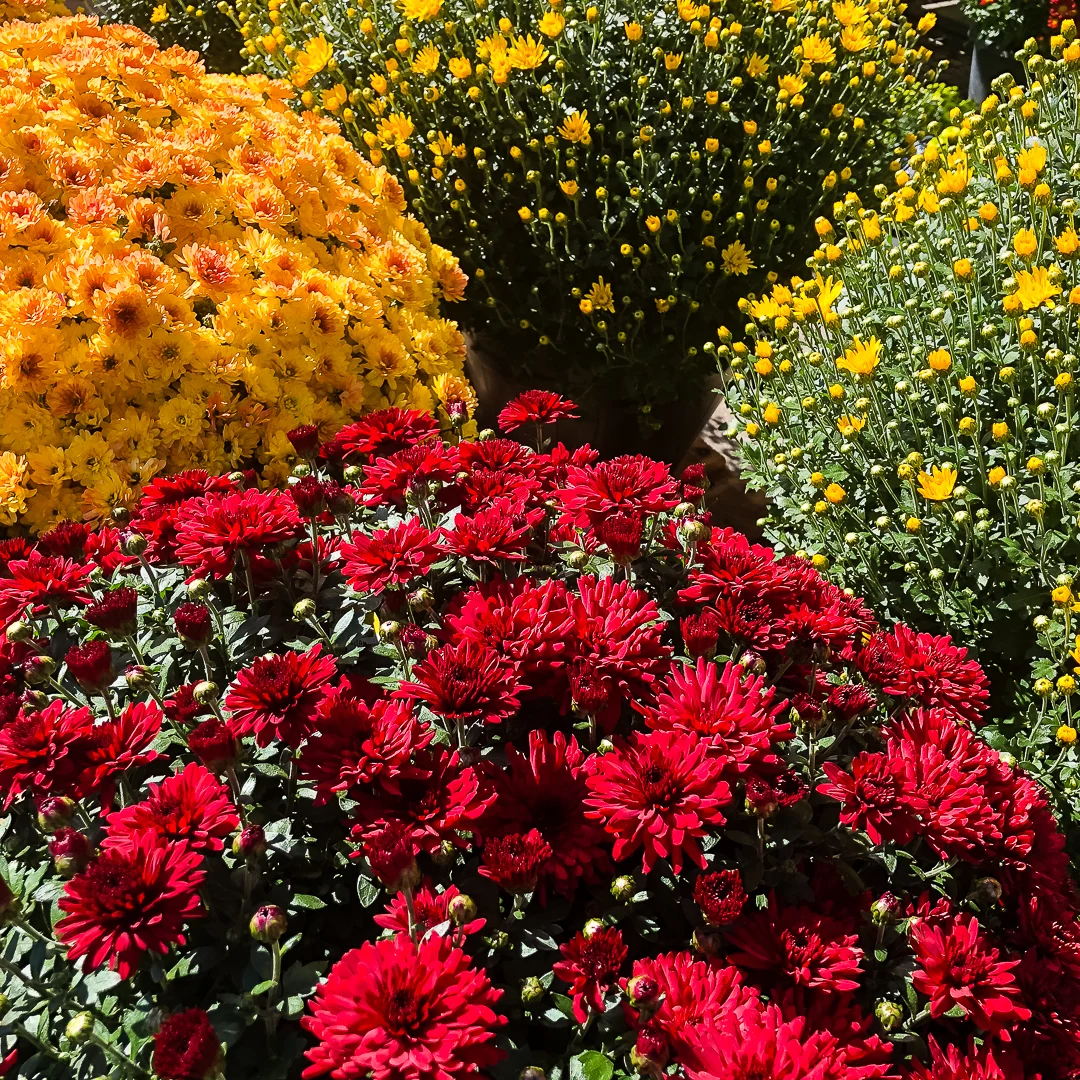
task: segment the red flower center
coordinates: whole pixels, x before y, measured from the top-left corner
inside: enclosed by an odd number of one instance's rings
[[[641,775],[642,787],[642,792],[646,802],[655,806],[670,807],[677,799],[679,792],[679,787],[673,775],[662,765],[657,762],[646,767]]]
[[[422,1005],[408,988],[403,988],[393,992],[386,1004],[384,1012],[387,1031],[394,1036],[417,1035],[425,1018],[425,1011]]]
[[[86,873],[89,894],[95,897],[99,907],[104,910],[133,912],[142,910],[146,903],[146,895],[142,883],[138,880],[125,860],[106,854],[90,865]]]

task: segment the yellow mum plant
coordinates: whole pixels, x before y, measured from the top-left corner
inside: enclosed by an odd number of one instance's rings
[[[772,498],[766,532],[789,549],[811,552],[841,580],[867,594],[889,616],[947,632],[978,649],[1003,699],[1019,690],[1018,724],[1002,728],[1002,738],[1036,770],[1059,768],[1057,787],[1067,780],[1080,819],[1080,748],[1075,747],[1075,693],[1080,641],[1080,435],[1076,392],[1080,365],[1080,46],[1074,22],[1065,21],[1048,58],[1027,50],[1028,89],[1002,75],[979,110],[960,116],[909,160],[875,210],[847,197],[818,225],[823,242],[809,262],[810,275],[744,300],[745,330],[740,336],[721,329],[719,348],[751,478]],[[1038,709],[1029,717],[1031,663],[1038,679]],[[846,499],[829,499],[830,485],[842,486]]]
[[[458,253],[471,280],[461,322],[496,347],[517,375],[581,393],[633,402],[646,429],[656,423],[656,406],[699,393],[711,363],[702,348],[715,329],[717,306],[733,306],[747,285],[813,247],[812,223],[821,205],[884,174],[905,136],[941,110],[928,53],[918,42],[932,15],[917,28],[906,21],[899,0],[729,0],[725,2],[599,0],[571,6],[560,0],[357,0],[352,5],[330,1],[237,0],[237,17],[255,65],[294,82],[306,107],[340,116],[351,139],[398,175],[414,210],[437,240]]]
[[[288,105],[291,87],[265,79],[207,75],[196,55],[177,48],[161,51],[142,32],[81,17],[0,26],[0,522],[43,530],[63,518],[101,519],[130,501],[152,476],[195,466],[217,471],[255,467],[272,483],[285,477],[293,451],[285,432],[315,423],[324,437],[366,411],[394,404],[430,410],[449,404],[459,419],[472,394],[462,377],[463,341],[455,325],[439,316],[439,300],[460,298],[466,281],[456,262],[405,210],[401,187],[392,175],[360,157],[331,118],[297,115]]]

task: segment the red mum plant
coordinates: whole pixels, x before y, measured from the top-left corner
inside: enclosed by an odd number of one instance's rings
[[[959,642],[876,623],[871,612],[794,554],[783,557],[707,520],[702,471],[676,478],[659,462],[544,446],[545,424],[572,406],[534,394],[516,403],[539,450],[503,437],[445,442],[428,416],[400,408],[370,415],[321,446],[318,428],[289,434],[303,463],[285,491],[255,491],[252,478],[192,473],[153,481],[123,529],[74,527],[0,547],[0,775],[8,823],[0,895],[7,1005],[1,1037],[28,1074],[180,1078],[285,1074],[345,1080],[468,1080],[521,1072],[682,1080],[1068,1080],[1080,1074],[1080,909],[1053,797],[975,726],[991,719],[986,677]]]
[[[507,1022],[496,1010],[501,995],[483,972],[473,967],[467,955],[439,935],[429,935],[418,947],[406,933],[376,943],[368,942],[342,956],[320,988],[304,1026],[318,1042],[307,1054],[311,1063],[302,1075],[312,1078],[329,1074],[370,1076],[375,1080],[440,1080],[461,1078],[496,1064],[505,1054],[495,1044],[498,1029]]]
[[[577,407],[574,403],[551,391],[541,390],[528,390],[519,395],[508,403],[498,415],[498,426],[503,431],[509,433],[527,425],[545,426],[564,419],[575,419],[579,415],[574,411]]]

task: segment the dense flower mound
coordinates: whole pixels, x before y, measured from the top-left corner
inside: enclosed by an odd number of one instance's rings
[[[6,138],[0,170],[0,521],[42,531],[64,519],[106,520],[114,507],[132,505],[141,486],[158,476],[195,466],[218,473],[255,466],[272,480],[284,480],[295,454],[285,432],[312,424],[323,439],[369,410],[397,404],[440,414],[444,423],[466,424],[473,397],[462,379],[463,341],[455,326],[439,316],[439,299],[458,299],[466,282],[454,259],[408,216],[399,182],[357,154],[332,120],[297,116],[288,106],[291,88],[265,79],[207,76],[197,56],[176,47],[164,51],[132,27],[101,26],[83,17],[0,28],[0,99]]]
[[[822,243],[810,262],[813,275],[744,301],[748,339],[736,342],[723,330],[720,350],[754,482],[768,490],[775,506],[767,534],[788,549],[808,551],[842,583],[858,585],[887,616],[946,630],[971,645],[992,671],[1001,702],[1020,690],[1014,718],[1001,733],[1015,753],[1079,807],[1080,767],[1068,698],[1075,688],[1073,576],[1080,565],[1080,471],[1070,437],[1076,421],[1076,320],[1080,305],[1080,242],[1077,232],[1080,47],[1075,24],[1067,19],[1051,42],[1053,59],[1029,52],[1027,91],[1003,75],[978,111],[960,116],[910,159],[876,211],[847,199],[818,224]],[[1048,707],[1033,707],[1029,676],[1032,658],[1039,658],[1040,697]]]
[[[0,545],[0,780],[7,812],[0,911],[8,926],[0,986],[8,998],[0,1047],[29,1076],[266,1077],[446,1080],[538,1070],[600,1078],[669,1072],[687,1080],[844,1080],[1080,1076],[1080,930],[1064,840],[1040,786],[980,737],[989,709],[986,675],[950,638],[879,625],[863,602],[824,580],[811,565],[709,524],[699,468],[678,476],[640,456],[600,462],[594,452],[500,438],[445,443],[427,413],[395,409],[373,413],[321,444],[308,428],[290,432],[299,461],[285,493],[250,488],[243,476],[188,472],[149,484],[133,514],[96,530],[75,523]],[[531,433],[555,418],[545,398],[516,401],[504,423]]]
[[[897,0],[824,4],[807,0],[745,0],[724,6],[661,0],[646,5],[610,0],[580,6],[525,0],[509,7],[463,0],[414,0],[358,4],[351,17],[329,18],[324,11],[270,0],[239,0],[231,6],[255,69],[293,81],[305,108],[340,116],[361,151],[396,174],[415,213],[438,241],[460,254],[471,281],[462,310],[463,324],[526,382],[542,376],[556,389],[630,402],[645,427],[658,423],[656,406],[698,395],[711,363],[702,348],[715,330],[717,306],[732,310],[742,284],[784,267],[811,247],[813,217],[850,189],[867,192],[903,149],[905,138],[948,110],[920,36],[934,24],[932,14],[914,27]]]

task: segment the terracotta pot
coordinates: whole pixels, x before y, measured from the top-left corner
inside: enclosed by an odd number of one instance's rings
[[[644,425],[637,403],[594,395],[591,400],[580,398],[548,376],[524,379],[513,376],[506,352],[497,343],[466,334],[466,369],[479,398],[479,422],[481,427],[496,427],[496,417],[505,404],[525,390],[539,387],[556,390],[574,398],[580,406],[581,419],[558,422],[554,436],[572,449],[588,443],[606,457],[624,454],[643,454],[674,465],[680,461],[690,449],[717,405],[715,390],[720,384],[719,375],[706,381],[699,390],[653,410]],[[539,362],[528,366],[542,370],[544,366]]]

